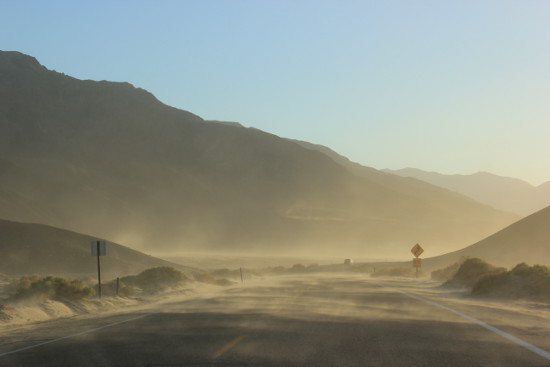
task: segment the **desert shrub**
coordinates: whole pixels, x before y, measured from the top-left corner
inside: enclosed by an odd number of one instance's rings
[[[494,292],[496,289],[501,288],[506,285],[509,281],[509,273],[505,272],[502,273],[486,275],[482,277],[473,285],[472,290],[472,295],[488,295]]]
[[[119,290],[119,296],[124,297],[129,297],[134,296],[137,292],[136,287],[135,287],[131,285],[125,285],[125,283],[123,287],[122,283]]]
[[[501,267],[497,267],[490,264],[479,258],[467,258],[459,268],[456,274],[451,279],[444,283],[445,285],[449,286],[472,287],[482,278],[489,275],[496,275],[504,272],[507,270]]]
[[[137,292],[136,287],[125,283],[124,281],[120,280],[119,286],[119,290],[118,295],[122,297],[129,297],[134,296]],[[103,296],[112,296],[116,295],[116,279],[109,282],[102,284],[102,292]]]
[[[23,277],[18,280],[12,291],[12,297],[16,299],[38,298],[43,299],[80,299],[89,297],[96,293],[94,289],[83,284],[83,282],[79,280],[72,280],[59,277],[48,276],[38,279],[36,275],[31,277]]]
[[[0,303],[0,321],[8,321],[12,319],[13,317],[6,312],[7,310],[6,306],[5,305]]]
[[[497,274],[488,275],[480,279],[476,283],[472,289],[472,294],[479,296],[493,296],[507,298],[522,298],[542,300],[550,300],[550,268],[540,265],[529,266],[524,263],[519,264],[510,271]]]
[[[550,270],[547,266],[539,265],[530,266],[525,263],[520,263],[509,272],[513,275],[532,279],[542,281],[546,280],[550,278]]]
[[[468,259],[464,257],[459,260],[459,261],[444,268],[436,270],[431,272],[431,278],[432,280],[443,281],[448,281],[454,277],[457,273],[460,267],[460,266]]]
[[[10,284],[8,288],[8,292],[13,296],[19,289],[24,290],[30,288],[31,284],[38,281],[42,278],[41,276],[34,274],[36,275],[25,275],[19,278],[13,279]]]
[[[125,285],[130,286],[138,287],[144,291],[152,293],[161,291],[185,283],[188,279],[182,272],[170,267],[154,267],[146,270],[137,275],[124,277],[120,279]]]

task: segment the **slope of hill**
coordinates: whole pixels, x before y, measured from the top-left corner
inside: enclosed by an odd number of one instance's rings
[[[440,247],[440,252],[459,247],[495,232],[518,218],[513,215],[500,212],[445,190],[417,190],[402,187],[424,185],[418,181],[379,173],[370,177],[357,175],[323,154],[256,129],[203,120],[194,114],[164,105],[149,93],[125,83],[82,81],[47,69],[32,57],[15,52],[0,52],[0,217],[12,220],[42,223],[86,233],[91,233],[155,253],[179,252],[191,249],[280,253],[284,251],[310,251],[338,253],[345,249],[376,256],[393,256],[393,248],[398,244],[421,240]]]
[[[550,181],[535,187],[524,181],[517,179],[499,176],[484,172],[480,172],[472,175],[446,175],[434,172],[428,172],[412,168],[407,168],[398,170],[382,170],[385,172],[405,177],[412,177],[460,193],[498,209],[525,215],[531,214],[550,205]]]
[[[500,266],[512,267],[519,263],[550,265],[550,207],[547,207],[472,245],[463,249],[447,254],[427,259],[425,259],[424,264],[431,269],[441,268],[454,262],[463,257],[478,257],[492,264]]]
[[[44,225],[24,223],[0,220],[0,269],[0,273],[11,275],[33,274],[71,276],[97,276],[97,263],[96,258],[91,256],[90,242],[98,239],[93,237]],[[170,266],[189,273],[193,268],[186,267],[153,257],[118,244],[108,242],[107,247],[107,256],[101,257],[102,271],[102,277],[107,280],[120,276],[138,273],[148,268],[160,266]]]

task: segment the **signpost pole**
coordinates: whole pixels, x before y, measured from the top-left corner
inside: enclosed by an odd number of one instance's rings
[[[416,268],[415,275],[416,280],[418,277],[419,268],[421,267],[421,261],[422,259],[418,257],[424,252],[424,249],[417,243],[411,250],[411,251],[415,257],[414,259],[413,257],[413,266]]]
[[[100,263],[100,241],[96,241],[97,251],[97,259],[98,277],[98,295],[100,299],[102,294],[101,287],[101,282]]]

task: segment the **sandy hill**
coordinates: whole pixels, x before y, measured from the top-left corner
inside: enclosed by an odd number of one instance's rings
[[[519,218],[514,215],[501,212],[450,191],[434,188],[418,181],[375,172],[371,175],[359,175],[322,153],[267,133],[235,124],[206,121],[191,113],[164,105],[148,92],[126,83],[83,81],[47,69],[32,57],[16,52],[0,52],[0,218],[46,224],[100,236],[152,253],[182,252],[189,249],[281,253],[285,251],[308,253],[352,251],[370,256],[393,256],[394,248],[403,243],[423,241],[442,252],[458,248],[493,233]]]
[[[440,256],[430,258],[425,260],[424,264],[431,269],[440,268],[450,264],[456,261],[462,257],[477,257],[495,265],[508,267],[512,267],[521,262],[525,262],[531,265],[537,264],[550,265],[550,207],[547,207],[472,245],[461,250]]]
[[[413,168],[408,168],[397,170],[383,170],[385,172],[405,177],[412,177],[463,194],[476,200],[501,210],[517,213],[523,215],[529,215],[550,205],[550,181],[538,186],[534,186],[524,181],[513,178],[499,176],[485,172],[481,172],[470,175],[446,175],[434,172],[428,172]]]
[[[97,258],[91,256],[90,242],[98,238],[48,226],[0,220],[0,269],[0,273],[11,275],[36,274],[45,275],[97,276]],[[183,271],[188,272],[193,269],[147,255],[115,243],[107,242],[107,256],[101,257],[101,267],[103,279],[110,279],[120,276],[138,273],[148,268],[160,266],[171,266]]]

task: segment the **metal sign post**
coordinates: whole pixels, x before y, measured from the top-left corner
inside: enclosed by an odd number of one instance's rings
[[[91,252],[92,256],[97,256],[98,281],[98,295],[100,299],[102,294],[101,287],[101,281],[100,260],[100,256],[106,256],[106,242],[102,240],[91,241]]]
[[[411,250],[411,251],[415,257],[414,259],[413,257],[413,267],[415,267],[416,268],[415,277],[418,278],[418,270],[421,266],[421,260],[419,257],[424,251],[424,249],[418,244],[416,244]]]

